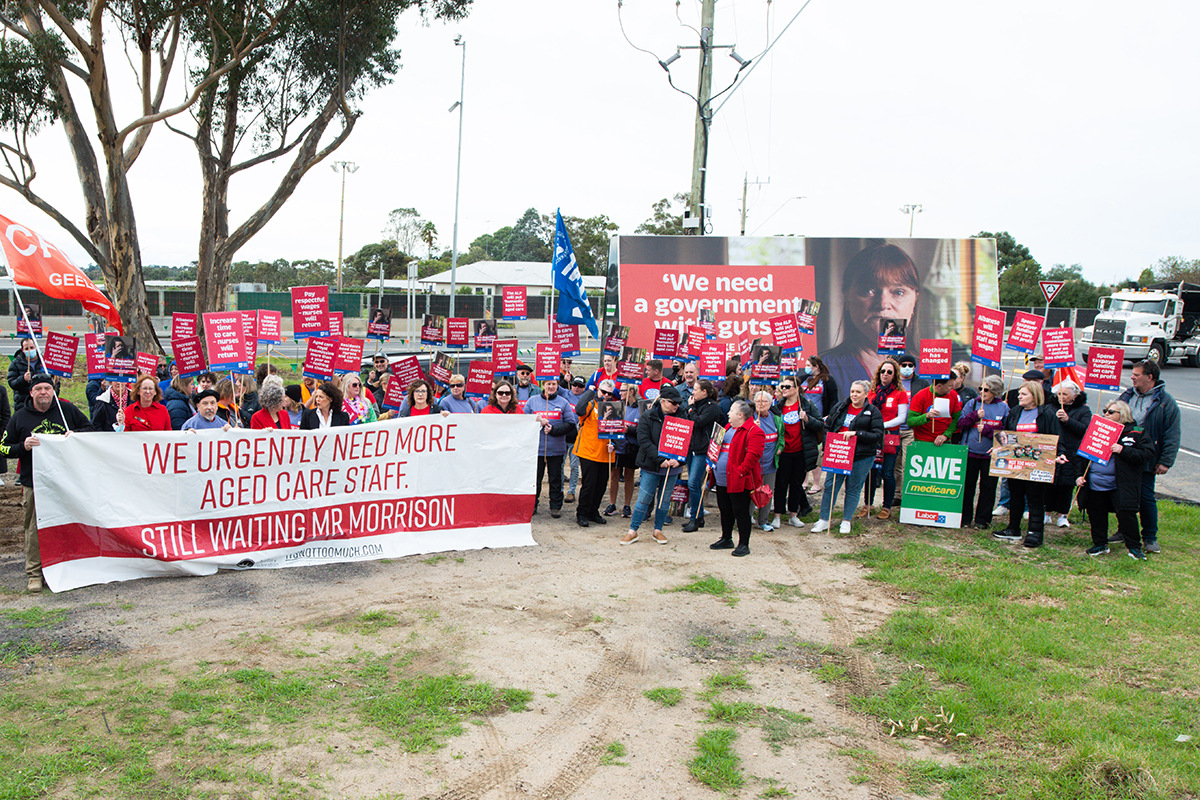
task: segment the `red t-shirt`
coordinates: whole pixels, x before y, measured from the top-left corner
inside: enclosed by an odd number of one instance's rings
[[[424,408],[410,407],[409,412],[409,416],[416,416],[429,415],[434,407],[431,406],[427,406]]]
[[[656,381],[646,377],[640,385],[640,393],[643,398],[652,400],[657,398],[661,389],[666,386],[673,385],[672,382],[661,378]]]
[[[902,388],[893,389],[884,401],[881,410],[882,417],[885,424],[895,419],[899,411],[899,406],[908,404],[909,400],[907,392]],[[872,394],[872,401],[878,393],[878,391]]]
[[[930,419],[924,424],[913,428],[914,438],[918,441],[933,442],[938,435],[947,434],[951,424],[950,416],[961,412],[962,404],[956,392],[950,391],[946,397],[949,401],[950,415]],[[935,398],[932,391],[932,387],[927,387],[916,393],[910,406],[910,413],[922,415],[932,408]]]
[[[800,419],[800,402],[782,406],[782,413],[784,424],[784,442],[783,452],[790,453],[799,452],[803,447],[802,436],[803,424]]]
[[[172,430],[169,413],[163,405],[156,402],[145,408],[136,402],[127,406],[125,410],[125,430],[133,432],[156,431],[168,431]]]
[[[851,421],[851,418],[856,416],[866,407],[860,408],[856,408],[852,405],[847,407],[844,419],[838,422],[840,426],[836,432],[843,432],[850,429],[847,423]]]

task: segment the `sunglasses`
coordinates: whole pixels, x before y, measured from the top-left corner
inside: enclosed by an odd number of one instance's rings
[[[451,388],[462,388],[466,385],[463,383],[453,383],[449,384]]]
[[[1120,414],[1119,410],[1114,408],[1109,408],[1111,409],[1107,409],[1103,412],[1106,414]]]
[[[782,390],[786,390],[790,389],[795,388],[795,384],[780,384],[779,388]]]
[[[880,372],[881,375],[890,375],[894,374],[894,370],[889,368],[887,369],[881,369]]]
[[[503,390],[505,391],[498,391],[496,392],[497,396],[511,396],[512,392],[507,390]]]

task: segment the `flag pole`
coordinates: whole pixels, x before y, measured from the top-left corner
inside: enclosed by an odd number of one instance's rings
[[[44,356],[38,342],[38,337],[34,335],[23,301],[20,295],[20,289],[12,271],[5,258],[5,269],[13,283],[13,290],[30,338],[33,342],[38,355],[38,359],[42,372],[45,372]],[[65,429],[67,424],[56,386],[54,394],[55,402],[59,410],[61,419]],[[31,380],[35,373],[31,372]],[[74,368],[72,364],[72,375]]]

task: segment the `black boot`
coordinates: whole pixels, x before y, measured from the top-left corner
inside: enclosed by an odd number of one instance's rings
[[[681,530],[685,533],[689,533],[694,532],[702,526],[694,519],[689,519],[683,526]]]
[[[748,537],[740,539],[737,547],[732,551],[731,555],[737,557],[743,557],[750,554],[750,550],[748,544]]]
[[[725,549],[734,549],[734,544],[731,538],[723,538],[710,545],[710,549],[718,550]]]

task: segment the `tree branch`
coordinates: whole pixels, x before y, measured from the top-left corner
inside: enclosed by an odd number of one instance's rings
[[[88,73],[92,71],[96,54],[87,41],[76,29],[73,23],[61,12],[56,3],[51,0],[39,0],[39,4],[61,32],[76,49],[84,60]],[[103,4],[92,2],[102,8]]]
[[[0,175],[0,184],[14,190],[20,194],[32,205],[47,214],[61,227],[69,233],[81,245],[96,264],[101,264],[103,260],[101,253],[87,235],[81,231],[64,215],[47,201],[35,192],[27,185],[23,185],[4,175]]]
[[[159,62],[159,79],[154,98],[144,109],[144,113],[157,110],[161,107],[176,54],[180,35],[180,17],[176,16],[171,27],[171,39],[168,51],[165,55],[160,55]],[[123,155],[125,170],[130,169],[147,142],[152,126],[147,125],[139,129]],[[166,36],[158,48],[160,53]]]

